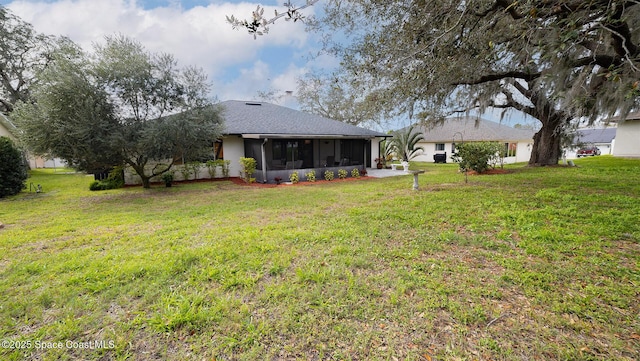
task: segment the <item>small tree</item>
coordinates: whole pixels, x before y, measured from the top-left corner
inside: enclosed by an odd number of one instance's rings
[[[25,182],[28,176],[27,167],[23,155],[8,137],[0,137],[0,198],[17,194],[23,189],[25,188]]]
[[[455,153],[452,156],[453,161],[459,163],[460,169],[464,171],[471,170],[481,173],[486,171],[490,167],[490,163],[499,156],[503,150],[501,144],[497,142],[468,142],[470,143],[457,144]]]
[[[170,171],[176,159],[200,159],[212,149],[213,142],[219,137],[222,118],[219,108],[212,103],[209,94],[210,86],[202,69],[190,67],[180,69],[172,55],[148,53],[137,41],[120,36],[106,38],[105,46],[96,45],[94,55],[89,55],[76,46],[69,45],[52,56],[52,64],[39,74],[39,85],[31,89],[34,102],[19,103],[14,110],[16,123],[23,132],[23,141],[35,154],[50,154],[64,159],[76,168],[88,170],[124,165],[130,166],[140,178],[144,187],[149,188],[151,179]]]
[[[415,131],[415,125],[411,125],[411,126],[401,131],[392,132],[393,138],[390,140],[392,149],[401,160],[407,162],[418,155],[418,151],[425,151],[422,147],[417,145],[424,137],[423,133],[419,131]],[[385,148],[385,154],[387,151]]]

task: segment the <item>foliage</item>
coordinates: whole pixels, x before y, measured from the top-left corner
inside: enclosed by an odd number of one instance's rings
[[[219,166],[219,162],[216,160],[208,160],[205,164],[206,167],[208,172],[211,179],[214,179],[216,175],[217,171],[217,167]]]
[[[359,178],[360,176],[360,172],[357,168],[353,168],[351,172],[351,176],[355,178]]]
[[[35,103],[21,103],[15,108],[16,121],[24,132],[24,142],[38,154],[47,153],[64,159],[75,167],[88,170],[124,164],[131,166],[140,177],[144,187],[148,189],[150,179],[170,170],[175,159],[197,159],[210,150],[212,141],[219,136],[221,119],[218,108],[212,105],[208,95],[209,85],[202,70],[189,67],[180,70],[171,54],[150,54],[136,41],[121,36],[106,38],[106,45],[95,45],[94,56],[83,53],[78,47],[70,45],[54,54],[52,64],[40,74],[38,87],[31,89]],[[168,167],[146,167],[152,161],[169,160]]]
[[[124,179],[124,168],[120,166],[121,167],[115,167],[110,171],[108,176],[106,179],[98,181],[98,180],[92,182],[89,187],[91,191],[106,190],[122,188],[125,184]]]
[[[361,93],[356,92],[349,88],[349,82],[339,79],[338,75],[324,76],[310,73],[298,79],[297,90],[297,97],[301,110],[352,125],[363,126],[382,125],[382,121],[380,113],[375,111],[375,108],[370,107],[367,100],[363,97]]]
[[[156,187],[150,190],[129,187],[102,193],[89,192],[85,175],[56,173],[47,169],[32,170],[32,182],[46,185],[47,196],[37,198],[25,192],[0,202],[4,229],[0,230],[0,255],[2,264],[0,326],[7,340],[32,340],[35,335],[46,335],[48,340],[114,340],[114,348],[47,350],[42,359],[116,360],[121,359],[222,360],[320,359],[373,360],[601,360],[624,361],[638,359],[639,299],[640,224],[636,221],[640,210],[640,161],[605,156],[576,160],[577,168],[505,166],[509,175],[475,176],[468,187],[455,172],[458,164],[419,164],[428,171],[418,192],[410,192],[407,176],[335,184],[330,182],[309,187],[273,187],[249,191],[230,182],[190,183],[176,189]],[[0,360],[24,360],[26,350],[0,348]]]
[[[346,79],[351,79],[351,87],[370,98],[372,107],[378,106],[382,112],[414,115],[429,122],[436,122],[451,112],[466,112],[472,108],[482,112],[491,107],[525,113],[539,120],[542,126],[535,139],[530,164],[556,164],[560,155],[560,137],[572,120],[579,121],[583,116],[592,120],[639,108],[640,104],[637,91],[640,77],[640,53],[638,32],[632,31],[638,27],[640,6],[636,1],[612,4],[607,1],[575,1],[569,6],[559,6],[557,2],[480,0],[460,2],[437,2],[425,7],[423,0],[414,0],[402,6],[395,2],[353,0],[344,2],[339,7],[330,2],[326,8],[326,16],[317,23],[329,33],[347,29],[344,33],[351,34],[351,46],[339,46],[344,38],[336,38],[328,48],[341,58]]]
[[[237,19],[233,15],[225,17],[227,21],[235,29],[244,28],[256,39],[258,35],[263,35],[269,33],[269,26],[282,17],[287,21],[293,20],[293,22],[304,21],[305,17],[300,11],[318,2],[320,0],[307,0],[306,4],[301,6],[297,7],[289,1],[284,4],[286,11],[279,13],[275,9],[275,17],[268,19],[264,17],[264,9],[262,6],[258,5],[255,11],[252,12],[252,20],[250,21]]]
[[[332,181],[334,179],[335,175],[336,174],[332,171],[328,170],[324,172],[324,179],[328,181]]]
[[[338,177],[341,179],[345,179],[347,177],[348,173],[345,169],[339,169],[338,172]]]
[[[7,114],[12,112],[16,104],[21,101],[27,102],[32,100],[30,95],[31,89],[37,82],[37,74],[44,70],[50,63],[52,52],[70,40],[63,38],[58,39],[40,34],[35,31],[32,25],[23,21],[4,6],[0,5],[0,112]]]
[[[185,164],[183,164],[182,167],[179,168],[179,170],[182,176],[182,180],[186,181],[189,180],[190,175],[191,173],[191,169]]]
[[[307,181],[311,182],[315,182],[316,180],[316,174],[315,170],[311,170],[305,174]]]
[[[404,129],[398,131],[392,132],[393,137],[389,140],[385,141],[384,148],[385,157],[391,149],[396,155],[399,158],[403,161],[407,162],[419,154],[419,152],[424,151],[424,147],[416,145],[421,141],[424,140],[424,135],[419,131],[415,130],[416,125],[412,125]]]
[[[25,182],[28,177],[28,167],[23,154],[13,143],[8,137],[0,136],[0,198],[18,194],[21,190],[25,188]]]
[[[174,173],[171,171],[164,173],[161,178],[167,187],[171,186],[174,180]]]
[[[189,169],[191,174],[193,174],[195,180],[196,178],[197,180],[200,169],[204,167],[204,164],[200,162],[195,161],[193,162],[189,162],[185,164],[185,167]]]
[[[219,161],[222,168],[223,177],[227,178],[229,177],[230,165],[230,160],[217,160]]]
[[[299,175],[298,171],[294,171],[290,174],[289,178],[290,182],[294,184],[296,184],[300,181],[299,176]]]
[[[406,115],[432,123],[441,121],[444,116],[474,110],[480,113],[493,108],[509,112],[523,113],[539,120],[542,127],[535,136],[530,164],[556,165],[561,154],[561,138],[573,125],[586,119],[591,122],[620,113],[624,115],[640,108],[640,7],[639,1],[508,1],[496,0],[444,1],[427,3],[423,0],[411,0],[406,2],[373,0],[349,0],[345,1],[328,1],[321,18],[312,23],[311,31],[322,33],[326,42],[325,51],[340,58],[341,68],[329,77],[339,79],[340,86],[366,102],[369,109],[376,109],[387,116]]]
[[[459,163],[460,169],[464,171],[471,170],[481,173],[485,172],[492,164],[495,165],[504,151],[504,145],[498,142],[467,142],[465,143],[456,144],[456,148],[455,152],[451,157],[454,162]]]
[[[257,163],[255,159],[253,158],[249,158],[241,157],[239,161],[242,169],[241,171],[243,178],[247,183],[251,183],[252,176],[255,172],[256,171]]]

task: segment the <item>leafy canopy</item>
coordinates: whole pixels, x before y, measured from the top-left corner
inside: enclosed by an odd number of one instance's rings
[[[623,115],[640,107],[640,14],[640,2],[619,0],[527,0],[521,1],[499,0],[438,1],[328,0],[323,17],[312,23],[311,30],[321,33],[326,41],[325,50],[341,59],[339,78],[350,83],[343,86],[365,103],[370,112],[383,114],[387,117],[407,115],[428,122],[437,122],[452,114],[494,108],[525,113],[540,121],[542,127],[535,138],[530,164],[556,164],[560,155],[560,138],[576,122],[586,119],[592,122],[619,113]]]
[[[54,63],[40,75],[40,83],[33,91],[35,103],[22,103],[16,110],[16,120],[24,131],[24,140],[38,153],[48,153],[62,158],[79,168],[90,170],[127,164],[141,177],[144,186],[148,188],[150,179],[168,171],[176,159],[194,159],[212,150],[213,143],[220,133],[221,116],[209,97],[209,85],[202,70],[191,67],[180,69],[171,54],[149,54],[138,42],[122,36],[106,37],[105,45],[95,45],[95,56],[90,56],[74,46],[69,46],[54,55]],[[156,163],[162,160],[167,160],[162,166]]]

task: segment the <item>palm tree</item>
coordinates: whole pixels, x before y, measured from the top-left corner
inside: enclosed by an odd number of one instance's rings
[[[397,156],[401,158],[403,162],[407,162],[418,155],[418,151],[424,151],[423,146],[416,146],[419,142],[425,139],[423,133],[419,131],[414,131],[415,125],[408,126],[410,127],[393,132],[393,137],[391,140],[394,151]]]

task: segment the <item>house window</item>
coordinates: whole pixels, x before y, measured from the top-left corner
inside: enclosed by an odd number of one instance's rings
[[[214,159],[224,160],[223,145],[223,141],[221,140],[216,140],[214,144]]]
[[[435,150],[438,151],[444,151],[445,149],[445,144],[443,143],[436,143],[435,146]]]
[[[516,157],[517,143],[505,143],[505,151],[504,156],[507,157]]]

